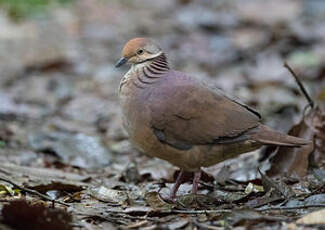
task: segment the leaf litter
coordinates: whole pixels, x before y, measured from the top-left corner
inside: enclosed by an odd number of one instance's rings
[[[123,1],[96,1],[84,0],[74,2],[72,7],[51,9],[51,16],[41,21],[26,19],[16,23],[7,18],[3,10],[0,14],[0,45],[1,92],[0,111],[0,178],[5,179],[0,181],[0,228],[22,229],[20,223],[35,229],[129,229],[229,229],[238,227],[252,229],[321,229],[325,199],[324,177],[325,157],[324,72],[325,67],[323,48],[325,44],[324,21],[325,4],[320,1],[276,1],[264,4],[255,0],[249,0],[246,5],[239,1],[158,1],[140,0],[147,6]],[[198,195],[191,195],[191,174],[187,175],[186,183],[181,186],[175,203],[168,203],[166,199],[179,169],[160,160],[150,158],[136,152],[128,141],[121,124],[116,92],[122,73],[114,69],[113,65],[118,58],[123,40],[135,36],[152,36],[162,43],[176,69],[192,73],[226,90],[262,112],[265,123],[284,132],[312,140],[315,145],[294,149],[282,148],[251,152],[207,169],[200,182]],[[294,67],[310,95],[308,102],[314,101],[314,105],[304,110],[306,103],[296,84],[283,66],[283,60],[287,60]],[[40,216],[51,221],[45,223],[34,216]]]

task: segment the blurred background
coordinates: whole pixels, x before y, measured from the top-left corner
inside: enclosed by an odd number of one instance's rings
[[[265,123],[275,128],[287,132],[301,117],[303,108],[307,104],[290,73],[282,66],[285,60],[298,72],[311,95],[320,105],[325,104],[325,0],[274,0],[270,1],[254,0],[165,0],[161,1],[143,0],[0,0],[0,161],[16,163],[21,165],[60,168],[68,170],[70,166],[91,169],[97,169],[122,161],[124,166],[134,161],[143,162],[143,155],[137,155],[128,142],[127,137],[121,126],[119,106],[117,99],[117,90],[120,79],[129,68],[115,69],[114,64],[120,57],[121,50],[126,41],[134,37],[153,37],[164,49],[173,68],[187,72],[212,84],[239,98],[255,108],[263,115]]]
[[[179,214],[168,215],[157,212],[156,208],[173,207],[161,199],[157,192],[167,196],[177,173],[177,168],[157,159],[150,158],[138,153],[132,148],[122,127],[117,92],[119,81],[129,68],[114,69],[115,64],[125,43],[133,37],[151,37],[158,42],[166,53],[171,67],[190,74],[237,97],[257,110],[262,114],[264,123],[285,133],[302,118],[303,110],[307,104],[292,76],[283,65],[285,60],[297,72],[314,101],[325,111],[325,0],[79,0],[0,0],[0,178],[5,177],[19,184],[46,194],[53,199],[68,202],[70,206],[68,212],[73,215],[75,226],[94,225],[85,229],[114,229],[112,223],[134,229],[139,214],[143,225],[155,224],[165,222],[182,221],[169,229],[206,222],[219,226],[227,226],[223,216],[217,213],[209,217],[200,214],[197,218]],[[322,153],[323,161],[317,160],[317,171],[309,170],[305,180],[300,181],[281,176],[281,181],[287,180],[288,187],[295,189],[295,196],[276,187],[277,183],[262,187],[267,180],[258,173],[257,168],[266,169],[272,165],[267,159],[272,149],[253,152],[204,170],[213,177],[205,175],[201,178],[211,184],[200,184],[200,194],[208,194],[214,199],[206,201],[212,208],[259,207],[275,200],[282,200],[303,195],[306,201],[292,200],[286,204],[320,204],[325,202],[324,175],[325,130],[325,114],[307,117],[315,120],[310,127],[300,123],[302,137],[312,139],[316,131],[320,129],[318,157]],[[32,211],[15,206],[9,213],[3,208],[10,199],[24,197],[35,202],[40,202],[39,197],[18,190],[9,184],[0,182],[0,211],[0,223],[5,215],[13,220],[12,227],[19,223],[16,211],[33,215]],[[312,150],[307,147],[301,151],[284,149],[273,163],[281,173],[291,168],[298,168],[305,177]],[[278,220],[273,230],[283,228],[285,220],[296,221],[298,214],[284,216],[271,219],[250,212],[239,215],[244,219],[250,215],[263,221]],[[191,184],[184,184],[179,191],[179,195],[190,194]],[[278,189],[281,193],[270,199],[267,188]],[[154,210],[155,219],[146,220],[147,210]],[[35,220],[35,226],[39,227],[39,214],[29,220]],[[129,213],[124,212],[130,205],[133,211]],[[298,209],[306,213],[308,209]],[[64,229],[57,226],[52,229]]]

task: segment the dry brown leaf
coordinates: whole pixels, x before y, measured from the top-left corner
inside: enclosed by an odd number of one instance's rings
[[[96,199],[105,202],[111,202],[120,204],[124,204],[129,200],[128,195],[126,191],[122,191],[108,188],[104,186],[99,186],[101,187],[94,187],[89,189],[89,194]]]
[[[314,151],[314,146],[312,142],[311,144],[303,146],[299,148],[279,147],[276,152],[275,156],[271,159],[271,168],[267,173],[271,176],[275,176],[279,175],[284,174],[302,177],[306,175],[309,163],[308,159],[310,154]],[[305,118],[301,120],[301,122],[297,124],[292,127],[288,134],[294,136],[300,137],[305,139],[312,140],[314,136],[314,132],[306,122],[306,120],[312,114],[308,113]]]
[[[168,203],[162,199],[159,193],[157,192],[149,192],[145,194],[145,200],[148,205],[153,208],[158,209],[171,209],[175,207],[175,205],[173,204]]]
[[[313,115],[310,120],[309,122],[311,127],[313,127],[315,131],[315,151],[313,155],[313,160],[316,165],[321,162],[325,159],[325,112],[320,109],[321,108],[316,108]]]
[[[271,192],[272,188],[274,192],[276,195],[277,195],[287,199],[291,197],[295,196],[295,194],[291,189],[290,187],[285,184],[282,180],[282,178],[278,181],[276,181],[266,175],[265,175],[260,171],[258,172],[261,174],[263,187],[266,192]]]
[[[297,220],[297,223],[300,224],[306,224],[310,225],[315,224],[325,224],[325,209],[321,209],[321,210],[310,213]]]
[[[41,205],[32,205],[28,204],[25,200],[21,200],[17,201],[13,201],[3,207],[2,214],[5,223],[13,227],[18,230],[30,229],[39,230],[47,229],[48,230],[54,230],[58,229],[65,230],[69,230],[73,228],[68,224],[72,221],[72,217],[69,214],[62,210],[54,209],[50,209]]]

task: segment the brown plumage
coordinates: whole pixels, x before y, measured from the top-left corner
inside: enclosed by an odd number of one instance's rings
[[[141,151],[169,162],[181,168],[181,172],[186,171],[195,172],[193,183],[193,192],[196,193],[200,174],[200,168],[210,166],[243,153],[254,150],[264,145],[272,145],[296,147],[310,143],[309,141],[277,132],[260,123],[261,116],[249,107],[230,98],[220,91],[209,87],[206,83],[199,81],[184,73],[170,69],[165,55],[157,44],[147,38],[136,38],[129,41],[125,46],[122,52],[122,57],[116,65],[117,67],[127,62],[132,64],[130,69],[121,80],[119,91],[119,95],[123,116],[123,123],[129,135],[131,142]],[[182,179],[182,173],[180,173],[170,197],[174,198]]]

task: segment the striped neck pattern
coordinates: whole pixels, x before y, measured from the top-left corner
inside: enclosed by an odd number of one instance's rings
[[[168,63],[167,58],[163,52],[162,54],[144,64],[144,65],[136,69],[136,75],[137,76],[132,79],[133,84],[138,88],[144,88],[156,82],[165,74],[170,70]]]

